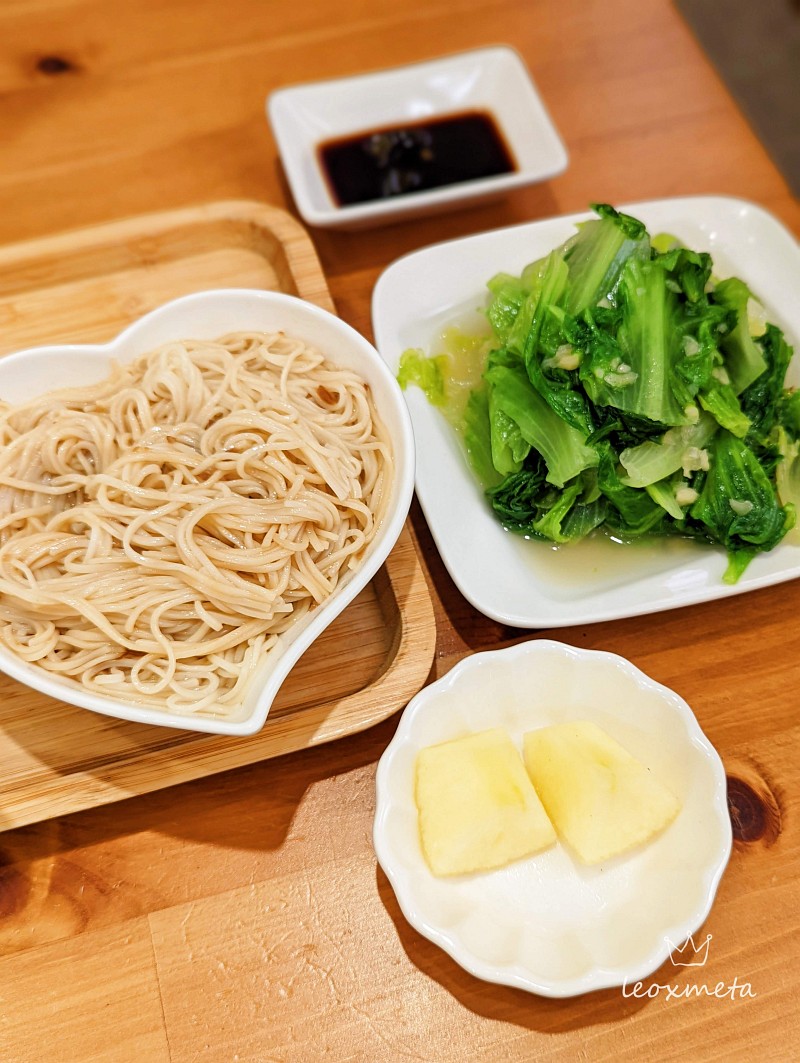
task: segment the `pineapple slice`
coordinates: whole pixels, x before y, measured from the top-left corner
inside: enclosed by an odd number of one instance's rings
[[[585,864],[596,864],[628,850],[648,840],[668,825],[678,813],[680,804],[673,794],[654,778],[648,769],[599,727],[587,720],[550,726],[527,734],[524,738],[524,760],[533,784],[558,833]]]
[[[526,772],[520,755],[506,731],[496,728],[423,749],[419,752],[416,763],[415,797],[419,813],[420,842],[430,868],[436,875],[453,875],[497,868],[554,844],[556,835]]]

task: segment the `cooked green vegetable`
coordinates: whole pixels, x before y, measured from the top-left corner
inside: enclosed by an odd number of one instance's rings
[[[735,583],[756,553],[772,549],[793,525],[800,498],[800,393],[784,387],[792,351],[778,326],[768,323],[748,287],[740,279],[713,280],[711,255],[682,247],[672,236],[649,236],[643,223],[606,205],[595,205],[596,218],[580,225],[575,236],[515,276],[500,273],[488,282],[490,339],[459,340],[458,358],[407,351],[401,359],[399,382],[418,384],[462,436],[472,468],[486,490],[487,501],[505,527],[521,535],[563,543],[582,538],[597,528],[627,539],[656,534],[688,536],[722,545],[730,558],[725,580]]]

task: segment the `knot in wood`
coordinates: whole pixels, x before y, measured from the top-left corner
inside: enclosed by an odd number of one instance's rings
[[[735,840],[747,843],[762,840],[770,846],[777,838],[781,829],[781,813],[776,799],[763,780],[758,779],[751,783],[730,774],[727,778],[727,803]]]

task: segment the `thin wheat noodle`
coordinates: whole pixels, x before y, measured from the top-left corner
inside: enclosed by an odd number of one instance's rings
[[[119,366],[99,385],[50,393],[18,407],[0,404],[0,644],[19,658],[96,694],[183,714],[233,715],[241,708],[255,671],[280,634],[325,600],[360,563],[382,520],[388,496],[392,451],[366,385],[353,371],[332,366],[321,352],[285,335],[241,332],[214,341],[170,343],[126,366]]]

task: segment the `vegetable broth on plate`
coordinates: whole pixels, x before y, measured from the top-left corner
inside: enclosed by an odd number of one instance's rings
[[[557,545],[543,541],[523,538],[508,531],[521,565],[535,575],[537,581],[551,597],[563,600],[581,599],[649,577],[670,573],[662,582],[667,589],[677,591],[707,584],[707,572],[691,563],[697,559],[697,543],[691,539],[646,537],[640,540],[623,541],[600,533],[594,533],[579,542]],[[726,565],[722,551],[718,549],[720,574]]]

